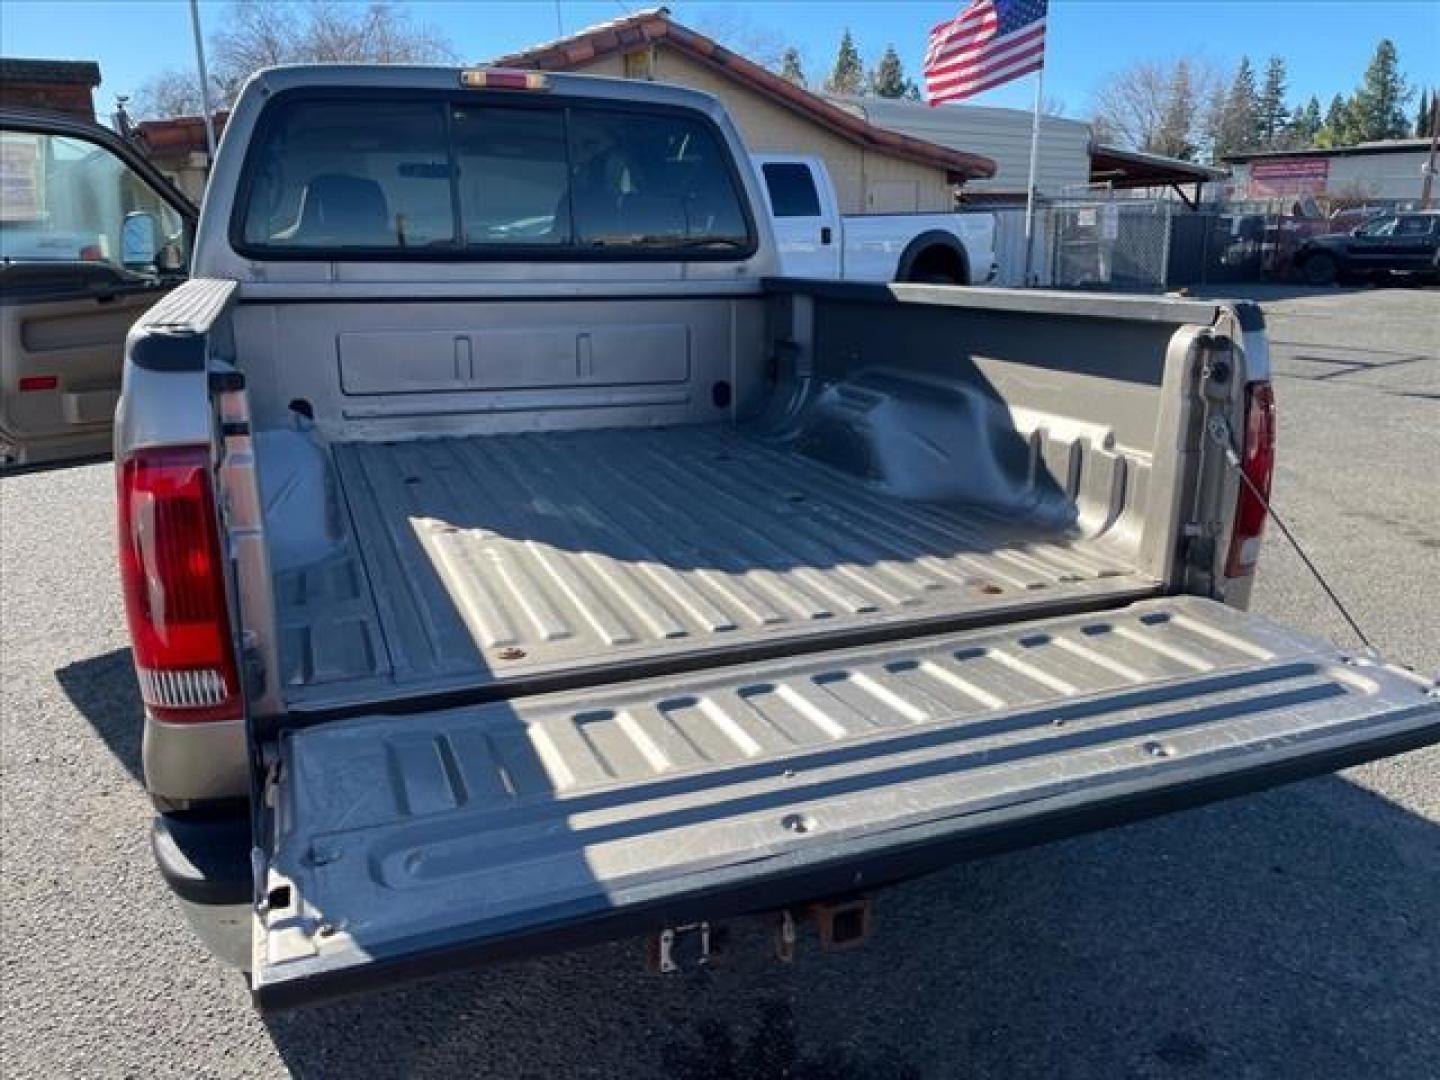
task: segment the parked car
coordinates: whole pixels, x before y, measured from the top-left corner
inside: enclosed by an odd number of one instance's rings
[[[997,274],[994,215],[984,212],[841,215],[839,201],[824,161],[819,157],[763,154],[753,156],[763,182],[764,203],[770,214],[783,272],[789,276],[876,282],[918,282],[967,285],[989,283]]]
[[[73,116],[7,107],[0,108],[0,158],[3,162],[3,199],[0,203],[0,384],[0,467],[51,463],[108,453],[112,439],[111,421],[119,393],[125,335],[131,323],[184,277],[196,208],[129,144],[98,125]]]
[[[1325,285],[1341,279],[1382,278],[1395,274],[1405,274],[1440,282],[1440,210],[1381,215],[1345,233],[1311,237],[1302,244],[1295,256],[1295,266],[1304,280],[1314,285]]]
[[[248,971],[257,1003],[273,1009],[534,951],[627,934],[651,933],[662,971],[705,960],[718,919],[774,911],[788,949],[798,915],[816,911],[830,943],[864,935],[865,893],[951,863],[1241,793],[1440,740],[1440,700],[1421,678],[1246,613],[1275,453],[1275,412],[1263,319],[1251,303],[785,279],[759,175],[718,100],[665,83],[479,69],[297,66],[261,71],[239,94],[206,191],[190,279],[131,330],[115,436],[120,572],[144,714],[143,758],[159,869],[212,949]]]

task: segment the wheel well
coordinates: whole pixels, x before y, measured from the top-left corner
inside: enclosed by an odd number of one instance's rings
[[[970,279],[967,257],[963,249],[953,237],[945,233],[931,232],[915,238],[907,248],[899,261],[896,280],[904,282],[919,282],[938,277],[946,277],[960,284],[968,284]]]

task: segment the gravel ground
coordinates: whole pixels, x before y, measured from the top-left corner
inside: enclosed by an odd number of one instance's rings
[[[0,480],[0,612],[3,671],[3,920],[3,1072],[5,1076],[464,1076],[790,1077],[798,1080],[983,1076],[1218,1077],[1438,1076],[1440,1065],[1440,750],[1424,751],[1269,793],[967,866],[880,895],[875,938],[866,948],[828,955],[809,949],[792,968],[768,962],[763,931],[742,925],[727,963],[701,979],[661,980],[642,974],[639,946],[630,941],[547,960],[509,965],[332,1007],[263,1020],[252,1011],[240,977],[217,967],[190,936],[151,867],[145,834],[149,811],[138,776],[138,709],[112,563],[111,471],[103,465]],[[1440,293],[1405,290],[1305,293],[1267,291],[1283,437],[1277,503],[1386,653],[1423,670],[1440,670],[1440,500],[1435,496],[1440,460]],[[1260,611],[1341,640],[1345,630],[1272,531],[1254,606]]]

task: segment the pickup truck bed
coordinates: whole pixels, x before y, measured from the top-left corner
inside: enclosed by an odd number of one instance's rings
[[[350,532],[338,559],[280,576],[285,676],[295,702],[333,697],[333,682],[372,701],[380,683],[398,688],[550,682],[602,667],[639,668],[749,645],[749,656],[818,634],[918,632],[1151,594],[1160,583],[1138,572],[1106,520],[1086,532],[1071,524],[1037,524],[961,504],[902,500],[873,483],[805,457],[792,447],[724,425],[657,429],[554,432],[334,445],[332,451]]]

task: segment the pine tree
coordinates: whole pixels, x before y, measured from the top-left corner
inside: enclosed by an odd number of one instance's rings
[[[1283,57],[1272,54],[1267,63],[1264,85],[1259,95],[1256,113],[1257,133],[1261,147],[1274,147],[1283,137],[1288,114],[1285,101],[1286,89],[1286,67]]]
[[[911,85],[905,76],[902,61],[893,44],[887,46],[881,58],[868,77],[867,92],[872,95],[885,98],[904,98]]]
[[[1168,86],[1160,121],[1154,136],[1140,149],[1184,160],[1192,160],[1198,148],[1190,137],[1196,105],[1194,83],[1188,62],[1183,59],[1177,62]]]
[[[1348,118],[1348,109],[1346,100],[1339,94],[1335,94],[1325,114],[1322,126],[1315,139],[1316,146],[1333,148],[1346,145]]]
[[[1219,164],[1222,153],[1222,129],[1224,121],[1227,93],[1223,86],[1217,83],[1212,88],[1206,102],[1201,128],[1201,138],[1207,161],[1212,164]]]
[[[1248,57],[1242,57],[1228,92],[1215,105],[1212,120],[1213,155],[1217,160],[1227,155],[1253,149],[1260,145],[1259,102],[1254,73]]]
[[[1319,100],[1313,95],[1303,107],[1297,107],[1293,129],[1297,145],[1303,148],[1314,146],[1322,128],[1323,122]]]
[[[1403,109],[1413,94],[1399,71],[1397,51],[1392,41],[1382,38],[1363,77],[1361,86],[1352,100],[1355,141],[1364,141],[1403,138],[1410,128]]]
[[[803,87],[807,85],[799,52],[793,46],[785,49],[781,59],[781,76],[795,85]]]
[[[1431,124],[1432,120],[1431,113],[1435,107],[1434,100],[1430,98],[1427,92],[1422,90],[1415,122],[1414,136],[1419,139],[1431,136]]]
[[[841,39],[832,73],[825,83],[825,91],[831,94],[852,96],[860,94],[863,86],[864,76],[862,61],[853,40],[850,30],[846,28]]]

